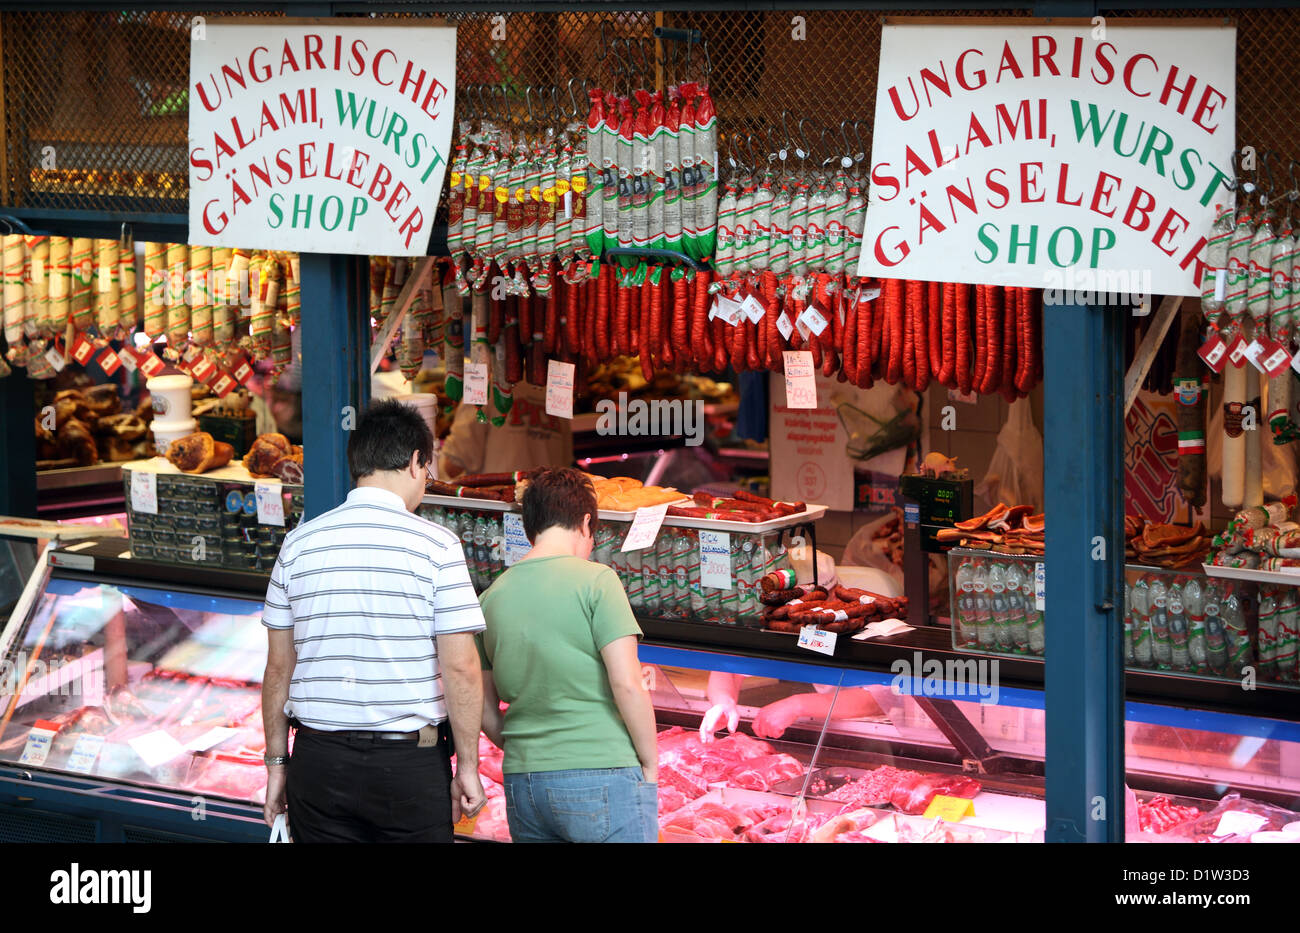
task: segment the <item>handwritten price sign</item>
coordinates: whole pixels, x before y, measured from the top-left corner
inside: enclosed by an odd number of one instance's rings
[[[817,395],[814,369],[811,352],[806,350],[792,351],[783,351],[786,399],[787,407],[794,409],[817,409]]]

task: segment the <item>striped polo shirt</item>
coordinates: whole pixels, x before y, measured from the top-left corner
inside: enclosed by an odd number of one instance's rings
[[[313,728],[324,730],[412,731],[447,718],[435,635],[481,632],[485,627],[458,536],[407,511],[397,494],[374,487],[353,488],[343,505],[298,526],[286,536],[273,570],[263,609],[262,623],[272,629],[294,629],[296,660],[284,713]]]

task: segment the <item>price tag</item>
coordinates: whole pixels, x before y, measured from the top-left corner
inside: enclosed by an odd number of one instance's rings
[[[1267,818],[1261,815],[1240,811],[1229,810],[1223,814],[1213,835],[1217,837],[1231,835],[1245,836],[1260,830],[1267,822]]]
[[[733,327],[740,323],[742,316],[742,307],[741,303],[725,296],[719,296],[716,305],[716,317],[722,319],[729,325]]]
[[[668,508],[668,503],[637,509],[631,526],[619,550],[623,552],[642,549],[655,543],[659,530]]]
[[[756,324],[764,318],[766,314],[766,310],[762,303],[756,299],[753,295],[748,295],[741,304],[741,310],[745,317],[752,323]]]
[[[19,764],[38,766],[42,765],[46,759],[52,745],[52,739],[58,733],[59,724],[44,720],[38,720],[31,730],[19,760]]]
[[[212,389],[221,398],[225,398],[235,387],[237,383],[233,377],[229,374],[218,370],[219,374],[212,384]]]
[[[1198,350],[1198,354],[1210,369],[1216,373],[1222,373],[1226,362],[1227,345],[1219,334],[1213,333]]]
[[[812,334],[820,336],[827,326],[829,321],[814,304],[809,304],[799,318],[799,321],[805,325]]]
[[[783,351],[786,399],[787,408],[812,409],[817,408],[817,396],[814,370],[811,352],[806,350],[790,351]]]
[[[1227,349],[1227,358],[1230,363],[1237,367],[1243,366],[1245,362],[1245,352],[1248,345],[1240,335],[1237,335]]]
[[[1283,345],[1269,338],[1261,338],[1264,348],[1257,360],[1257,364],[1265,374],[1272,378],[1285,371],[1292,364],[1292,357]]]
[[[827,655],[834,655],[837,638],[837,634],[819,629],[814,625],[806,625],[801,627],[797,645],[801,648]]]
[[[235,379],[242,385],[247,385],[253,374],[253,369],[247,358],[241,355],[239,356],[235,365],[231,372]]]
[[[519,513],[511,512],[506,512],[503,516],[504,538],[504,566],[510,566],[520,560],[531,548],[523,527],[522,517]]]
[[[66,364],[66,360],[60,351],[57,346],[51,345],[44,355],[46,359],[54,370],[58,372],[62,371]]]
[[[1217,268],[1213,270],[1215,276],[1214,297],[1213,301],[1221,303],[1224,302],[1226,297],[1226,286],[1228,277],[1227,270],[1223,268]]]
[[[192,364],[190,368],[190,372],[196,380],[207,383],[216,375],[216,367],[205,355],[201,355]]]
[[[83,333],[77,333],[72,346],[71,354],[73,359],[78,363],[83,366],[92,358],[94,350],[94,346],[92,342],[85,337]]]
[[[255,483],[256,509],[259,524],[274,525],[284,527],[285,521],[283,499],[283,488],[281,484],[260,481]]]
[[[111,347],[107,347],[97,358],[97,362],[103,370],[105,374],[111,376],[123,365],[122,360],[118,355]]]
[[[486,405],[488,400],[488,365],[484,363],[471,363],[467,358],[464,363],[464,387],[463,402],[472,405]]]
[[[1264,350],[1264,346],[1258,338],[1246,345],[1242,355],[1248,361],[1259,371],[1263,373],[1263,368],[1260,362],[1260,357]]]
[[[139,470],[131,470],[131,506],[133,511],[144,514],[158,514],[157,497],[157,476],[154,472]]]
[[[877,287],[873,287],[862,290],[859,300],[864,302],[874,300],[880,296],[881,292],[881,288]]]
[[[924,819],[941,819],[947,822],[958,822],[968,816],[974,816],[975,812],[972,800],[966,798],[954,797],[943,795],[936,795],[927,808],[923,815]]]
[[[733,587],[730,554],[730,533],[701,530],[699,534],[699,553],[701,565],[701,586],[729,590]]]
[[[147,378],[151,378],[159,373],[165,368],[165,364],[151,351],[145,350],[137,353],[137,359],[139,363],[140,372]]]
[[[161,729],[148,734],[129,739],[128,743],[151,770],[171,760],[187,750],[167,732]]]
[[[224,741],[231,736],[237,734],[239,730],[235,728],[218,726],[210,729],[206,732],[186,743],[185,747],[190,750],[201,752],[207,751]]]
[[[549,359],[547,369],[546,398],[545,410],[547,414],[566,419],[573,419],[573,399],[575,364]]]
[[[123,368],[128,372],[134,373],[138,369],[138,364],[135,350],[129,346],[124,346],[120,354],[118,354],[119,360]]]
[[[79,737],[65,767],[70,771],[90,774],[105,741],[105,736],[84,734]]]
[[[1036,561],[1034,575],[1035,601],[1036,609],[1040,611],[1045,610],[1045,563]]]
[[[783,312],[778,317],[776,321],[776,326],[783,339],[788,341],[794,329],[793,325],[790,320],[787,314]]]

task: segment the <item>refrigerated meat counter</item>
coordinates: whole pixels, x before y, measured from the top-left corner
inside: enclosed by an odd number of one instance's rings
[[[181,840],[265,840],[260,681],[266,650],[260,615],[266,575],[134,561],[120,539],[55,547],[35,570],[0,640],[0,841]],[[960,669],[914,681],[880,663],[800,652],[789,635],[782,649],[743,641],[757,634],[725,626],[694,625],[696,644],[684,644],[679,622],[667,639],[648,621],[641,656],[660,726],[660,822],[663,841],[1034,841],[1043,838],[1044,696],[1041,689],[962,680]],[[1223,810],[1253,812],[1262,832],[1280,830],[1300,818],[1300,725],[1282,719],[1130,701],[1125,710],[1131,840],[1210,839]],[[475,821],[459,826],[465,838],[508,840],[498,752],[482,737],[482,774],[491,800]],[[698,728],[722,689],[734,695],[739,731],[702,743]]]

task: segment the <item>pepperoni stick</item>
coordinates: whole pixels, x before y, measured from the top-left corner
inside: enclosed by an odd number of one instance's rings
[[[942,285],[937,282],[928,282],[927,287],[927,343],[929,350],[929,368],[932,377],[938,380],[943,366],[942,295]]]
[[[915,335],[913,325],[915,308],[913,300],[914,296],[913,284],[910,280],[903,283],[901,303],[903,318],[902,325],[903,329],[901,371],[904,385],[914,389],[916,376],[915,343]]]
[[[850,383],[857,386],[859,379],[858,375],[857,334],[861,288],[860,286],[852,295],[845,298],[845,319],[843,331],[841,376]]]
[[[871,387],[874,383],[872,370],[874,362],[871,336],[881,315],[881,305],[878,298],[858,302],[859,316],[857,342],[857,359],[856,364],[857,378],[854,383],[860,387]]]
[[[1035,386],[1043,380],[1043,357],[1042,353],[1043,331],[1043,317],[1042,292],[1035,290],[1030,292],[1030,317],[1031,331],[1030,348],[1033,355],[1033,368],[1030,380],[1030,385]]]
[[[982,285],[974,285],[975,299],[974,326],[974,338],[972,342],[972,362],[973,370],[971,384],[973,391],[981,392],[987,362],[986,351],[987,340],[985,314],[985,291]]]
[[[985,328],[986,364],[980,391],[985,394],[997,391],[1000,385],[1000,372],[1002,347],[1001,332],[1002,321],[1000,296],[995,286],[982,286],[985,293]]]
[[[675,289],[671,321],[671,339],[675,359],[684,362],[689,360],[692,355],[689,339],[689,331],[691,318],[689,304],[689,288],[683,283],[681,290]]]
[[[955,307],[957,286],[946,282],[941,288],[940,329],[942,337],[940,351],[940,367],[937,379],[940,383],[950,388],[955,387],[955,360],[956,338],[954,331],[956,319]]]
[[[919,392],[925,391],[930,381],[929,335],[927,325],[927,284],[923,282],[908,282],[909,302],[913,331],[914,350],[916,361],[913,387]]]
[[[1003,322],[1000,389],[1004,397],[1010,402],[1015,399],[1015,379],[1017,370],[1018,340],[1018,320],[1019,288],[998,288],[1004,300],[1004,305],[1001,316]]]

